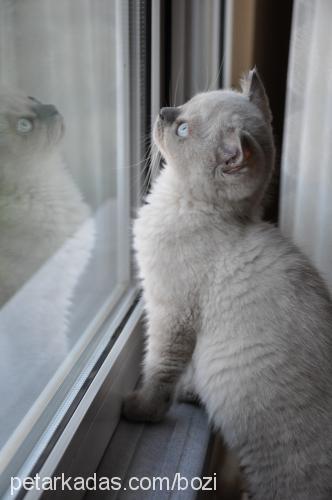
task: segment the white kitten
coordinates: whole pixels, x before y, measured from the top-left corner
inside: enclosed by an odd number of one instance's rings
[[[145,297],[148,326],[143,387],[125,399],[123,411],[128,419],[159,421],[171,404],[176,385],[191,360],[194,386],[215,427],[220,430],[228,446],[235,451],[246,476],[251,497],[256,500],[329,500],[332,495],[332,304],[324,283],[302,254],[280,234],[279,230],[259,220],[259,207],[273,169],[274,149],[269,106],[262,83],[254,69],[243,83],[243,92],[215,91],[197,95],[182,107],[162,109],[154,130],[155,140],[166,160],[165,168],[155,182],[144,206],[140,210],[134,229],[137,259]]]

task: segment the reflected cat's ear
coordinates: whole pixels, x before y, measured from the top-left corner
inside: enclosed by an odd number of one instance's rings
[[[263,84],[256,68],[249,71],[241,81],[241,85],[242,91],[249,99],[252,102],[258,107],[268,122],[272,122],[272,115],[269,104],[268,98]]]

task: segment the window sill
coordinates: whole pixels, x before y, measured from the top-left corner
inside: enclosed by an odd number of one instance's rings
[[[37,452],[33,452],[17,476],[23,478],[28,476],[32,477],[37,473],[42,477],[58,476],[62,472],[67,476],[88,476],[96,470],[107,444],[119,421],[121,404],[124,393],[130,392],[136,384],[139,376],[143,341],[141,322],[142,310],[142,305],[140,301],[132,310],[129,316],[124,318],[118,327],[120,334],[115,336],[111,346],[105,352],[100,354],[100,363],[95,364],[87,380],[88,388],[84,388],[84,394],[72,413],[59,428],[52,427],[56,435],[55,444],[41,439]],[[42,491],[32,490],[25,492],[19,489],[14,497],[8,492],[8,498],[17,498],[36,499],[44,496]],[[121,309],[128,308],[132,293],[128,293],[128,300],[123,300],[118,316],[121,317]],[[42,458],[43,462],[35,461],[35,456]],[[114,333],[114,320],[109,327]],[[77,491],[77,498],[82,498],[82,492]],[[57,497],[57,493],[53,492],[52,499]],[[43,452],[39,453],[42,445]]]
[[[86,500],[99,499],[112,500],[110,499],[125,500],[130,498],[151,499],[179,499],[179,492],[176,487],[171,491],[172,482],[179,474],[190,481],[193,477],[201,477],[210,439],[210,432],[206,415],[202,409],[192,405],[184,404],[175,404],[171,409],[164,421],[158,424],[138,424],[121,420],[107,448],[97,471],[97,477],[121,478],[121,483],[123,487],[120,491],[99,491],[91,492],[84,497]],[[156,481],[156,489],[132,491],[128,488],[130,478],[143,478],[168,478],[170,486],[168,492],[165,485],[160,492]],[[189,488],[181,492],[181,498],[187,500],[196,498],[197,492]],[[133,486],[137,488],[137,481]]]

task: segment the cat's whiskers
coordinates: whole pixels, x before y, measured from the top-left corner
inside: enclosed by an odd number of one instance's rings
[[[161,155],[155,144],[152,144],[150,148],[150,160],[148,164],[147,163],[148,169],[147,174],[145,177],[141,192],[141,198],[143,199],[146,195],[147,194],[152,181],[153,181],[156,175],[159,168],[160,164]]]
[[[140,196],[142,200],[145,197],[149,189],[151,182],[155,176],[157,170],[159,165],[158,156],[159,156],[159,152],[153,142],[149,148],[148,152],[145,166],[142,172],[143,179],[143,183],[141,189]]]
[[[205,91],[209,91],[215,89],[217,84],[217,88],[221,87],[220,86],[218,83],[220,78],[221,73],[224,63],[224,56],[219,67],[218,72],[214,80],[213,80],[210,85],[209,83]]]
[[[174,96],[173,106],[177,106],[177,94],[179,85],[180,77],[181,73],[183,73],[182,68],[181,69],[178,74],[177,77],[175,89]]]

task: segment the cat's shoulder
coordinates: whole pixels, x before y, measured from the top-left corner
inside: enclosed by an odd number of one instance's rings
[[[263,221],[259,221],[249,224],[246,228],[246,236],[251,239],[255,240],[263,245],[271,246],[275,246],[277,248],[282,248],[287,249],[291,252],[298,254],[300,252],[294,243],[290,239],[283,235],[279,227],[271,223]]]
[[[249,230],[248,234],[252,242],[254,242],[261,251],[261,255],[270,260],[272,268],[274,266],[285,273],[289,282],[296,281],[299,286],[306,282],[313,284],[319,288],[326,290],[326,285],[311,259],[289,238],[281,233],[280,228],[266,222],[262,222],[253,225]]]

